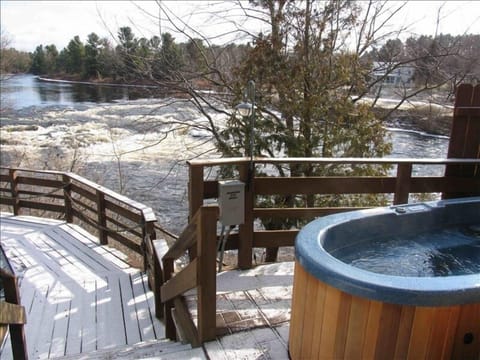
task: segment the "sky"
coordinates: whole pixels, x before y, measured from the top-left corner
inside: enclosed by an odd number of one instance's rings
[[[74,36],[78,35],[84,43],[89,33],[94,32],[101,37],[108,37],[114,39],[120,26],[130,26],[137,37],[144,36],[148,38],[159,33],[159,24],[155,18],[159,13],[157,2],[152,1],[23,1],[0,0],[0,7],[2,35],[7,37],[11,47],[24,51],[34,51],[37,45],[55,44],[59,50],[63,49]],[[434,35],[436,31],[436,21],[439,8],[441,21],[437,32],[458,35],[465,33],[480,34],[480,1],[428,1],[410,0],[404,9],[396,18],[396,25],[409,27],[408,35]],[[219,1],[163,1],[159,2],[189,25],[199,28],[208,35],[214,35],[220,31],[227,31],[228,19],[222,18],[220,12],[214,20],[212,14],[206,15],[215,6],[219,6]],[[166,20],[161,25],[162,31],[171,32],[178,41],[185,41],[172,29],[167,27]],[[189,17],[192,9],[205,13],[199,20]],[[224,8],[229,6],[228,2],[222,2]],[[391,1],[392,4],[400,4],[400,1]]]

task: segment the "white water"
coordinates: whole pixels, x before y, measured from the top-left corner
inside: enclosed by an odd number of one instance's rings
[[[110,104],[85,106],[80,110],[70,109],[35,108],[1,119],[1,162],[2,166],[57,170],[71,170],[89,179],[151,206],[156,213],[161,224],[172,231],[179,232],[186,222],[187,194],[187,174],[186,161],[200,156],[217,157],[208,133],[204,130],[205,120],[191,104],[184,100],[163,99],[165,100],[141,100]],[[222,118],[212,113],[214,121],[223,122]]]
[[[187,222],[187,188],[188,174],[186,161],[198,157],[218,157],[206,128],[206,120],[191,103],[185,100],[171,99],[152,100],[148,99],[113,103],[104,105],[84,104],[77,107],[30,107],[1,118],[1,165],[27,168],[72,171],[152,207],[156,213],[161,225],[178,234]],[[400,129],[390,129],[393,146],[392,157],[446,157],[448,138]],[[216,125],[224,124],[225,116],[211,113]],[[439,167],[439,173],[444,170]]]

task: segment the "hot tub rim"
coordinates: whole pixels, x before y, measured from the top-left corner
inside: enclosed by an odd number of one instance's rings
[[[480,197],[443,200],[407,205],[390,206],[330,215],[315,220],[306,225],[298,234],[295,243],[295,252],[296,260],[305,270],[316,278],[347,293],[374,300],[396,304],[420,306],[443,306],[460,305],[480,302],[480,274],[459,275],[443,277],[406,277],[376,273],[354,267],[339,260],[327,252],[321,244],[320,238],[328,229],[353,220],[385,214],[397,214],[399,208],[410,206],[425,206],[431,209],[451,205],[459,205],[463,203],[480,203]]]

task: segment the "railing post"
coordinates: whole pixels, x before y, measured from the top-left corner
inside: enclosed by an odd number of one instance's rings
[[[191,220],[199,208],[203,205],[204,195],[204,170],[203,165],[195,165],[189,164],[189,181],[188,185],[189,207],[189,221]]]
[[[399,204],[404,204],[408,203],[409,195],[410,191],[412,168],[412,163],[401,163],[397,165],[397,171],[395,187],[394,201],[392,202],[396,205]]]
[[[197,231],[197,251],[199,260],[197,263],[197,281],[198,285],[197,290],[198,301],[197,305],[198,313],[198,327],[199,341],[202,343],[210,340],[214,340],[216,336],[216,236],[217,238],[216,230],[218,211],[216,207],[203,207],[201,217]]]
[[[97,199],[97,218],[100,244],[104,245],[108,244],[108,237],[106,219],[105,199],[105,195],[102,191],[98,190],[96,191]]]
[[[193,217],[203,204],[204,200],[204,169],[203,165],[195,165],[189,164],[189,181],[188,185],[189,205],[189,219],[189,223]],[[197,249],[196,247],[193,247],[188,250],[190,262],[198,255],[196,253]]]
[[[457,88],[453,119],[448,151],[448,158],[480,158],[480,84],[474,87],[469,84],[462,84]],[[450,165],[446,166],[445,177],[473,177],[480,178],[480,167],[477,165]],[[480,191],[472,193],[463,194],[450,191],[443,193],[443,198],[453,198],[465,196],[475,196],[480,194]]]
[[[155,316],[159,319],[163,319],[165,314],[164,313],[164,307],[161,301],[161,294],[160,289],[164,281],[162,269],[160,262],[161,260],[153,253],[153,280],[151,284],[152,290],[154,294],[155,308]]]
[[[248,269],[252,267],[253,239],[254,234],[253,221],[254,193],[254,174],[249,174],[249,163],[246,162],[239,165],[239,170],[240,180],[244,182],[247,186],[245,188],[245,209],[244,224],[239,225],[238,266],[241,269]]]
[[[145,217],[143,215],[142,218],[142,234],[143,244],[142,242],[143,257],[144,261],[143,262],[143,271],[147,271],[148,267],[147,262],[147,242],[151,243],[154,239],[155,241],[156,236],[154,228],[154,223],[156,222],[150,221],[146,221]]]
[[[23,324],[11,324],[9,325],[12,348],[13,357],[20,360],[24,359],[28,359],[28,355],[26,346],[25,333]],[[20,297],[18,289],[18,283],[16,277],[12,275],[2,276],[3,283],[5,296],[5,301],[12,304],[21,305]]]
[[[18,193],[18,188],[17,173],[15,169],[9,169],[10,184],[11,190],[11,194],[13,201],[13,211],[14,215],[19,215],[20,213],[20,201]]]
[[[63,174],[62,178],[63,184],[64,199],[65,213],[65,218],[67,223],[72,223],[73,221],[72,203],[71,198],[71,178],[67,174]]]
[[[166,338],[173,340],[177,339],[175,324],[173,319],[172,310],[174,306],[174,300],[169,300],[164,303],[164,308],[163,312],[165,321],[165,334]],[[163,262],[163,279],[165,283],[170,280],[174,271],[174,259],[163,259],[162,264]]]

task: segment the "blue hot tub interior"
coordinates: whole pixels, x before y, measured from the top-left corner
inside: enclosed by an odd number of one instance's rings
[[[356,295],[387,302],[416,305],[448,305],[480,302],[480,197],[388,207],[338,214],[318,219],[312,222],[300,231],[296,243],[296,253],[297,259],[307,271],[319,279],[342,290]]]

